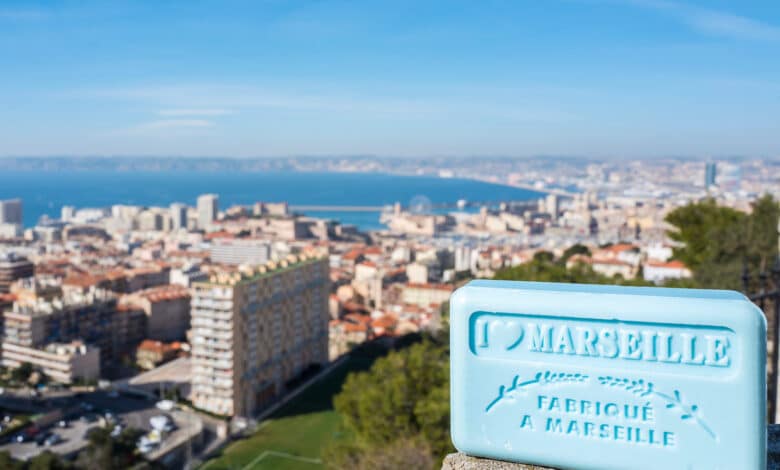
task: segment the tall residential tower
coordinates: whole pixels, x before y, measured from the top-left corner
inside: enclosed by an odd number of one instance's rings
[[[17,224],[21,225],[23,221],[22,203],[21,199],[13,199],[9,200],[0,200],[0,224]]]
[[[198,197],[197,200],[198,228],[205,230],[207,230],[217,218],[218,210],[218,203],[219,197],[215,194],[205,194]]]
[[[328,360],[328,319],[329,270],[327,259],[291,256],[279,262],[271,262],[259,267],[213,274],[208,282],[194,283],[191,315],[192,337],[192,399],[195,406],[210,412],[225,415],[252,416],[268,406],[284,393],[286,382],[297,376],[312,364],[325,364]]]

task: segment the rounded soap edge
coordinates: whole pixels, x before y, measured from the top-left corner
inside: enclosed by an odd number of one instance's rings
[[[469,443],[462,419],[457,412],[458,408],[456,401],[461,394],[456,388],[455,372],[457,367],[456,363],[460,355],[455,351],[451,351],[450,362],[450,438],[455,448],[460,452],[468,454],[473,451],[473,447]],[[451,346],[458,343],[456,333],[467,319],[472,312],[468,309],[472,302],[474,286],[467,284],[460,287],[453,292],[450,297],[450,340]],[[460,418],[460,424],[457,423]]]
[[[450,321],[452,322],[455,318],[455,313],[462,311],[468,306],[470,299],[469,291],[475,288],[473,286],[469,287],[469,283],[455,290],[450,296],[449,302],[450,314]]]
[[[751,326],[757,329],[760,336],[766,339],[767,331],[767,320],[764,311],[760,308],[747,297],[742,301],[746,315],[749,315],[749,319],[754,322]]]
[[[465,437],[461,435],[460,427],[455,424],[456,417],[451,414],[450,433],[450,438],[453,445],[458,451],[467,454],[472,450],[465,439]]]

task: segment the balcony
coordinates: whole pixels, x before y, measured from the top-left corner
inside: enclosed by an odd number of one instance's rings
[[[193,349],[192,354],[193,358],[201,358],[206,359],[232,361],[232,352],[228,351],[224,351],[216,350],[212,348],[203,347],[199,346]]]
[[[219,369],[223,370],[225,374],[232,373],[226,371],[232,371],[233,364],[232,361],[198,357],[193,357],[192,362],[194,366],[202,366],[206,368],[215,369]]]
[[[207,298],[197,297],[192,299],[192,307],[199,307],[209,309],[228,311],[232,310],[233,306],[232,300],[215,300]]]
[[[209,319],[223,321],[232,321],[233,317],[232,313],[227,313],[214,310],[194,308],[192,311],[192,315],[193,319],[198,318]]]
[[[224,378],[215,378],[208,376],[199,376],[195,375],[197,376],[193,376],[192,381],[193,387],[204,386],[213,388],[217,390],[226,389],[232,389],[233,385],[233,380]]]
[[[232,388],[228,388],[228,389],[199,384],[193,384],[193,393],[198,394],[207,395],[215,397],[232,398],[233,394]]]

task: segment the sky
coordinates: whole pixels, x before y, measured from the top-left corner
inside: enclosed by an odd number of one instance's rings
[[[685,156],[780,157],[780,1],[592,0],[430,0],[290,1],[274,0],[26,1],[0,0],[0,156],[93,155],[196,156],[377,155],[390,156],[522,156],[561,155],[618,158]]]

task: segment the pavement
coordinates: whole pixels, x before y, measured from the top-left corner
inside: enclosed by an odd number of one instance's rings
[[[64,440],[60,443],[53,446],[38,446],[35,442],[15,443],[11,443],[0,446],[0,450],[8,450],[14,458],[22,460],[27,460],[44,451],[49,450],[57,454],[64,456],[75,454],[86,446],[87,442],[84,437],[89,429],[100,426],[98,422],[86,423],[77,420],[70,423],[67,428],[62,428],[52,427],[51,431],[59,435]]]

